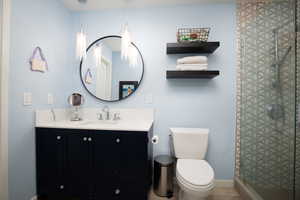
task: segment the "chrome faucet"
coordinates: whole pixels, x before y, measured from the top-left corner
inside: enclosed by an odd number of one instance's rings
[[[52,107],[51,112],[53,121],[56,121],[56,115],[54,109]]]
[[[110,110],[108,106],[104,106],[102,110],[104,112],[106,117],[105,116],[105,120],[110,120]]]
[[[120,113],[118,112],[116,113],[114,113],[114,117],[113,120],[116,121],[121,120]]]

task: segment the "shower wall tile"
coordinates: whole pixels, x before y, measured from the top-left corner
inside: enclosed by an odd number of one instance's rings
[[[300,58],[300,31],[298,28],[297,32],[298,30],[296,37],[296,47],[297,49],[296,54],[297,66],[296,64],[297,76],[297,95],[296,93],[297,99],[296,97],[297,104],[297,108],[296,117],[297,121],[296,130],[296,153],[295,172],[295,199],[300,199],[300,106]],[[297,23],[299,29],[300,25],[300,20],[299,22],[300,16],[300,0],[297,0],[297,20],[296,25]]]
[[[297,85],[297,117],[296,136],[296,153],[295,172],[295,187],[296,191],[295,191],[297,199],[300,199],[300,116],[299,114],[300,110],[299,105],[300,107],[300,34],[298,31],[297,35],[297,39],[296,37],[297,43]],[[298,11],[298,16],[300,16],[300,2],[298,5],[299,10]]]
[[[237,71],[237,82],[236,89],[237,87],[236,97],[237,101],[236,102],[236,139],[235,144],[236,142],[235,159],[235,176],[239,178],[240,172],[240,153],[241,155],[240,146],[241,143],[240,138],[240,127],[241,121],[240,123],[241,117],[241,69],[242,61],[241,57],[242,51],[241,29],[242,20],[241,22],[243,12],[241,8],[242,6],[240,2],[237,2],[237,10],[236,8],[237,22],[238,26],[237,27],[237,54],[237,60],[238,66],[236,71]]]
[[[300,24],[300,0],[296,0],[297,5],[296,8],[297,8],[296,12],[297,12],[297,19],[296,23],[298,26],[298,30],[296,37],[296,51],[296,57],[297,63],[296,67],[297,73],[297,87],[296,102],[297,100],[296,108],[297,112],[296,113],[297,118],[296,129],[296,151],[295,174],[295,199],[300,199],[300,114],[300,65],[300,34],[299,30]]]

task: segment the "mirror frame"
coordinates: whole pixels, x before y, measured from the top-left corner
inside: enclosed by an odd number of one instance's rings
[[[108,102],[118,102],[126,99],[135,93],[139,88],[141,84],[144,77],[144,74],[145,66],[143,57],[138,47],[132,42],[132,44],[137,50],[141,58],[142,64],[142,75],[138,85],[135,91],[135,92],[132,93],[124,98],[115,100],[108,100],[102,99],[98,97],[90,91],[89,91],[84,82],[82,75],[82,66],[84,59],[81,59],[80,64],[80,69],[79,71],[80,75],[80,79],[83,86],[89,94],[93,96],[95,98],[101,101]],[[122,37],[118,35],[109,35],[100,38],[91,43],[88,47],[86,51],[88,53],[89,50],[96,44],[100,41],[109,38],[119,38],[121,39]]]

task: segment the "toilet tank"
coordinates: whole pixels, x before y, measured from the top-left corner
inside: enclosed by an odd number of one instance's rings
[[[195,128],[170,128],[172,135],[173,143],[174,147],[175,157],[179,159],[196,159],[203,160],[205,157],[207,151],[208,145],[208,137],[209,129]]]

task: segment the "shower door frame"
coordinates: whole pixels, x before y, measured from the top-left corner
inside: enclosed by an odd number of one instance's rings
[[[295,121],[296,123],[295,124],[294,141],[295,139],[294,146],[294,154],[293,167],[294,165],[293,174],[293,178],[294,176],[293,183],[293,191],[292,196],[293,194],[293,199],[296,200],[296,178],[297,152],[297,131],[300,127],[299,125],[300,123],[299,118],[300,120],[300,116],[296,116],[300,114],[298,110],[300,105],[296,105],[298,104],[298,99],[299,97],[297,95],[298,82],[297,78],[300,78],[300,77],[297,77],[298,71],[298,65],[297,67],[298,62],[298,58],[297,51],[298,47],[297,42],[298,37],[297,35],[299,30],[298,29],[298,13],[297,7],[298,9],[298,3],[300,3],[300,0],[293,0],[294,8],[294,20],[293,18],[294,24],[294,39],[293,46],[295,58],[294,56],[295,77]]]
[[[8,140],[8,102],[9,90],[8,92],[9,85],[9,81],[10,47],[10,28],[11,6],[11,0],[0,0],[0,7],[2,15],[0,17],[0,200],[8,200]]]

